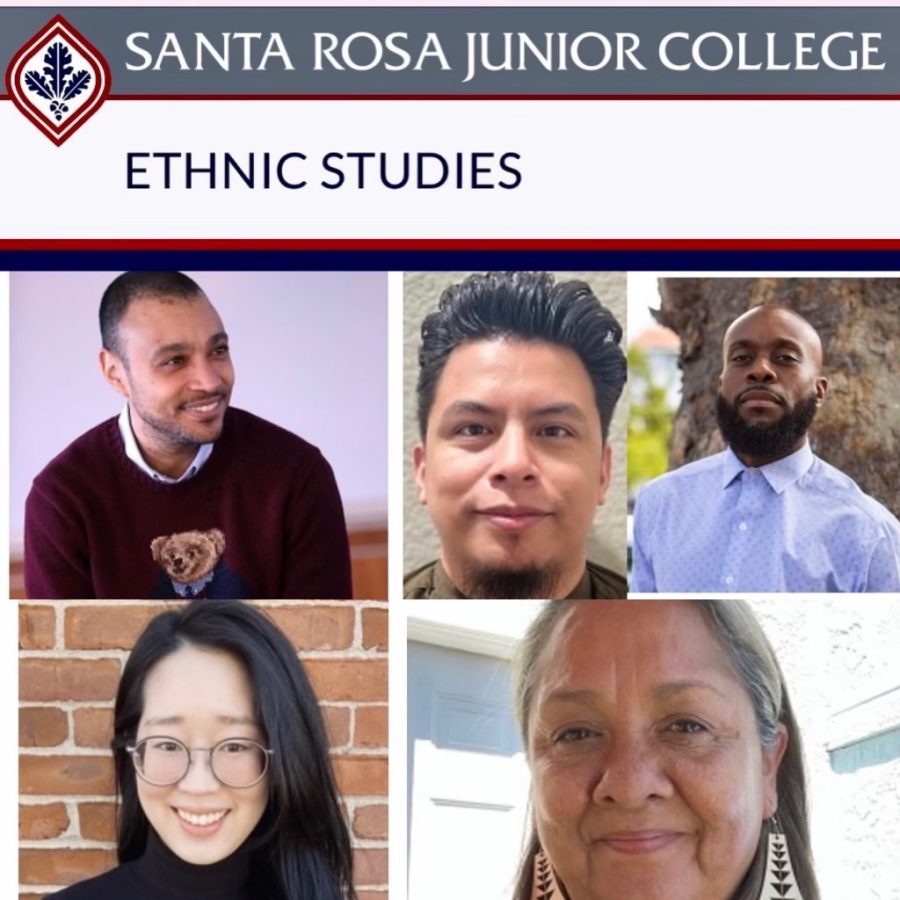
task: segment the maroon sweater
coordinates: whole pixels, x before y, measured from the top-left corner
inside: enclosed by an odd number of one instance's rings
[[[196,476],[178,484],[157,483],[126,457],[116,417],[106,421],[77,439],[36,477],[26,503],[25,538],[25,583],[28,597],[60,599],[205,597],[319,599],[352,597],[348,541],[340,498],[331,468],[318,449],[287,431],[239,409],[229,409],[212,454]]]

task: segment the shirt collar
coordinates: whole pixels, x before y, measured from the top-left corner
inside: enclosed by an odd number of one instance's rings
[[[179,597],[186,598],[192,598],[198,595],[212,581],[216,574],[214,569],[201,578],[191,583],[185,584],[170,579],[172,587],[175,592]]]
[[[801,448],[788,456],[763,466],[758,469],[774,492],[780,494],[800,479],[813,466],[814,456],[807,440]],[[741,462],[730,447],[726,451],[724,461],[722,487],[726,488],[743,472],[749,468]]]
[[[118,418],[118,427],[123,440],[126,456],[145,473],[156,481],[167,484],[174,484],[188,480],[196,475],[209,458],[214,446],[213,442],[200,445],[194,458],[183,474],[177,478],[173,478],[157,471],[150,466],[142,455],[130,423],[129,406],[127,401]]]

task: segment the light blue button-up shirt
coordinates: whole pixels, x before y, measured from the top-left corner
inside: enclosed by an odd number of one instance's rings
[[[814,455],[807,443],[794,454],[759,468],[746,467],[730,449],[682,467],[648,483],[639,491],[634,516],[634,547],[631,592],[745,593],[751,592],[900,592],[900,523],[886,508],[860,490],[852,479]]]

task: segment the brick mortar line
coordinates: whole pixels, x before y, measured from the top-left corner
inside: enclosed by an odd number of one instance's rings
[[[328,753],[332,758],[345,756],[350,757],[354,757],[365,758],[375,756],[375,757],[387,759],[388,747],[368,748],[358,747],[356,748],[350,748],[351,752],[347,753],[336,752],[332,750]]]
[[[89,747],[71,744],[68,740],[63,743],[47,747],[19,747],[19,759],[29,757],[38,758],[59,755],[86,757],[96,757],[113,758],[110,749],[102,747]]]
[[[365,708],[388,707],[388,701],[377,701],[367,700],[363,701],[329,700],[323,700],[319,702],[320,707],[354,709]]]
[[[349,746],[352,747],[356,742],[357,718],[356,708],[352,708],[349,712],[348,718]],[[330,752],[335,748],[330,748],[329,752]]]
[[[55,614],[54,642],[56,647],[65,647],[65,608]]]
[[[330,749],[329,754],[332,758],[336,756],[366,757],[377,756],[387,759],[388,747],[377,747],[371,748],[360,747],[356,748],[351,748],[351,753],[343,754]]]
[[[19,840],[19,849],[56,851],[63,850],[115,850],[117,845],[115,841],[93,841],[82,838],[76,840],[59,837],[40,840]]]
[[[79,709],[98,708],[114,710],[114,699],[90,700],[25,700],[19,699],[18,704],[19,709],[42,708],[60,709],[65,712],[75,711]]]
[[[349,812],[355,812],[361,809],[369,808],[375,806],[387,805],[387,794],[383,795],[352,795],[341,798],[345,806]]]
[[[357,610],[354,616],[353,631],[353,637],[352,642],[354,647],[361,647],[363,639],[362,611],[358,609]]]
[[[123,662],[127,659],[131,651],[118,648],[93,648],[89,649],[79,648],[58,647],[46,649],[19,650],[19,659],[58,659],[62,660],[77,659],[96,660],[117,659]]]

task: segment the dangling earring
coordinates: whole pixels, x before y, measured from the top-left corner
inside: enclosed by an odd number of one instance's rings
[[[551,865],[543,849],[539,848],[534,858],[533,885],[532,900],[563,900],[564,896],[557,882]]]
[[[769,823],[769,830],[767,838],[767,857],[763,885],[759,900],[803,900],[791,864],[786,837],[781,831],[777,818],[773,815]]]

